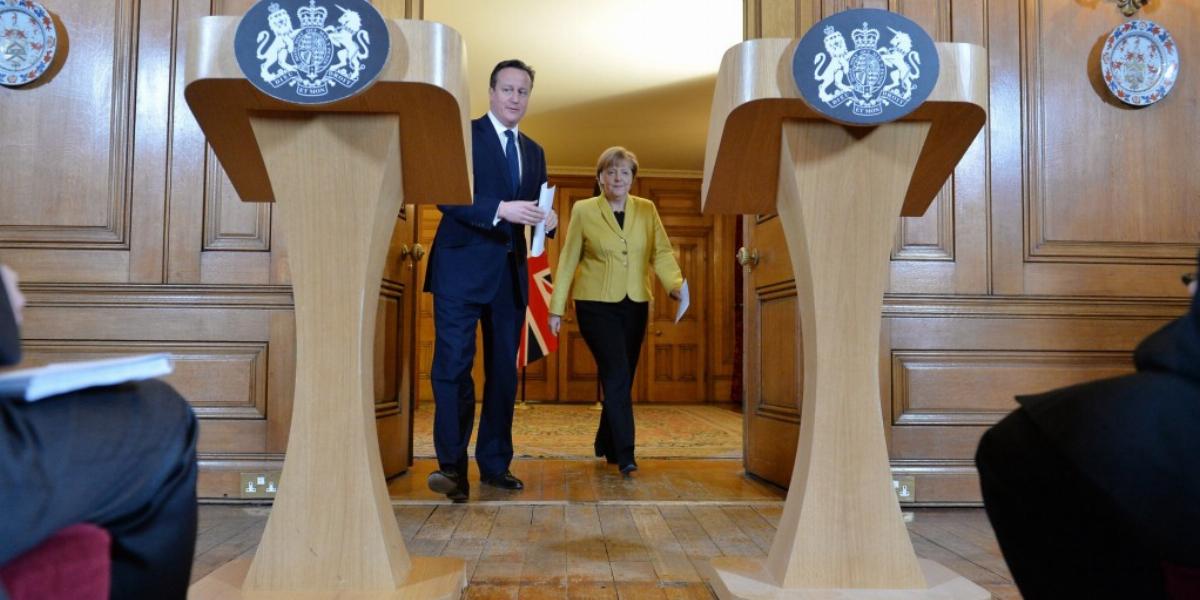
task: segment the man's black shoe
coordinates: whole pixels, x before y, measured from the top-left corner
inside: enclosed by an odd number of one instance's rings
[[[452,472],[438,470],[432,473],[428,476],[427,481],[428,486],[433,492],[444,494],[455,503],[465,503],[469,497],[469,484],[464,477]]]
[[[489,477],[482,477],[481,480],[485,484],[504,489],[513,490],[520,490],[524,488],[523,482],[512,474],[511,471],[507,471],[500,475]]]

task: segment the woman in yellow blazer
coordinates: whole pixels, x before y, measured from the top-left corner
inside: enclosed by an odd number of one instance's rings
[[[601,154],[596,168],[602,195],[575,202],[559,259],[548,321],[552,332],[557,336],[571,287],[580,331],[596,361],[604,395],[603,409],[595,442],[596,456],[603,456],[627,475],[638,468],[634,458],[634,423],[630,394],[648,317],[648,302],[652,299],[651,267],[672,297],[678,299],[684,280],[654,203],[649,200],[629,195],[638,167],[636,156],[622,147],[612,147]]]

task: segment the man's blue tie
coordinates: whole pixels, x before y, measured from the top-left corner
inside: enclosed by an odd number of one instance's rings
[[[506,159],[512,185],[512,199],[515,198],[518,192],[520,183],[520,172],[518,154],[515,145],[514,133],[510,128],[504,132],[506,138],[505,151]]]

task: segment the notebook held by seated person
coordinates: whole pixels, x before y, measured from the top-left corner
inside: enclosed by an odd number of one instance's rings
[[[143,355],[97,360],[50,364],[43,366],[0,373],[0,398],[20,398],[28,402],[91,387],[112,385],[164,376],[174,371],[170,355],[165,353]]]

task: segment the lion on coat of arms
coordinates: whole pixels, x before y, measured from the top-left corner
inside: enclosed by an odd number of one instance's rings
[[[271,30],[275,35],[268,48],[267,41],[271,36],[267,31],[260,31],[257,37],[257,46],[256,57],[261,63],[260,75],[263,80],[269,83],[284,73],[296,70],[296,67],[288,62],[288,57],[293,49],[294,38],[297,32],[294,28],[289,15],[276,4],[272,4],[269,8],[268,24]],[[276,66],[281,67],[278,72],[272,73],[271,69]]]
[[[844,80],[850,69],[848,60],[850,53],[843,35],[831,26],[827,26],[824,30],[825,34],[824,43],[825,48],[829,55],[829,65],[825,65],[826,57],[825,53],[818,53],[814,58],[814,77],[819,81],[818,92],[822,101],[828,102],[839,93],[851,90]],[[836,92],[829,92],[830,86],[836,86]]]

